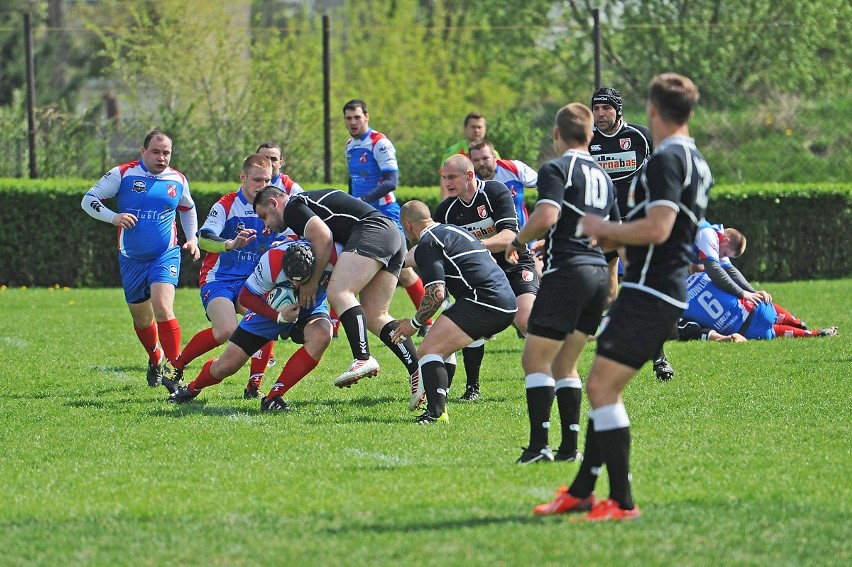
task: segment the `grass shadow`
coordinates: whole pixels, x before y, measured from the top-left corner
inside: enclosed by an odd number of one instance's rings
[[[460,528],[474,528],[484,526],[518,523],[522,524],[539,523],[541,519],[531,515],[516,514],[496,517],[466,519],[462,520],[443,520],[429,521],[419,520],[415,523],[388,522],[366,523],[349,523],[338,528],[328,528],[323,531],[333,535],[361,534],[365,532],[384,533],[391,534],[395,533],[408,534],[418,532],[442,532],[446,530],[456,530]]]

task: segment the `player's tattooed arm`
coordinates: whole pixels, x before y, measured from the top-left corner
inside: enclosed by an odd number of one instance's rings
[[[415,316],[416,320],[421,324],[429,320],[438,310],[442,304],[446,296],[445,287],[444,283],[433,283],[425,287],[425,294]]]

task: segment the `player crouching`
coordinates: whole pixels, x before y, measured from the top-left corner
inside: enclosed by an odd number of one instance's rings
[[[206,387],[217,384],[238,371],[260,347],[272,340],[290,338],[293,342],[303,345],[288,359],[272,389],[261,401],[261,411],[289,411],[290,407],[282,396],[319,364],[320,359],[332,340],[332,325],[324,302],[327,282],[333,265],[330,261],[321,280],[314,307],[300,308],[298,303],[282,306],[278,312],[266,303],[265,296],[276,287],[292,287],[297,294],[300,284],[311,276],[315,268],[315,257],[308,241],[301,240],[279,243],[263,255],[254,272],[246,281],[240,294],[239,301],[248,311],[231,337],[223,354],[218,358],[207,361],[196,379],[170,396],[168,402],[180,404],[192,401]]]

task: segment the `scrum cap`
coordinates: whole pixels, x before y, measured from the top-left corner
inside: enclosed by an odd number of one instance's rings
[[[307,279],[312,275],[315,265],[315,258],[312,249],[308,244],[301,242],[297,242],[288,247],[285,251],[282,257],[282,268],[289,279],[297,282],[301,282]]]
[[[615,108],[617,114],[617,118],[621,118],[623,113],[623,101],[619,91],[610,87],[601,87],[593,94],[590,105],[592,108],[597,104],[607,104]]]

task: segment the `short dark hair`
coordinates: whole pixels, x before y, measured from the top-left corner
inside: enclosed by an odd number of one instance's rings
[[[276,143],[271,141],[267,141],[260,144],[257,149],[255,153],[259,153],[263,149],[277,149],[283,155],[281,147]]]
[[[359,108],[361,109],[365,115],[368,114],[367,104],[363,100],[357,99],[352,99],[346,103],[343,107],[344,116],[347,110],[353,111]]]
[[[464,124],[465,128],[467,126],[469,121],[474,120],[485,119],[484,115],[480,113],[476,112],[471,112],[466,115],[466,116],[464,120]]]
[[[256,210],[258,206],[268,206],[270,198],[276,198],[283,199],[287,194],[283,190],[276,186],[272,185],[268,185],[264,187],[256,194],[252,204],[254,209]]]
[[[155,129],[148,133],[143,142],[143,148],[147,149],[152,139],[156,137],[164,137],[168,139],[173,142],[173,140],[170,135],[169,135],[164,131],[159,129]]]
[[[469,153],[475,150],[480,150],[485,147],[491,148],[493,154],[494,152],[494,147],[492,142],[484,138],[471,143],[470,144],[468,149],[468,153]]]
[[[667,122],[678,124],[686,124],[689,120],[699,99],[699,92],[693,82],[687,77],[674,73],[663,73],[653,78],[649,85],[648,94],[649,101],[654,104],[663,120]]]

